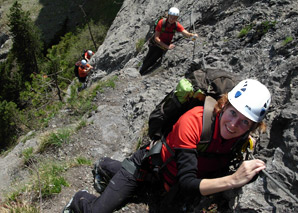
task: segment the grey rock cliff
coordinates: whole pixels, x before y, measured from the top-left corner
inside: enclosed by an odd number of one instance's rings
[[[260,136],[260,140],[255,156],[266,161],[267,171],[286,188],[297,197],[298,193],[297,158],[297,100],[298,62],[297,49],[298,5],[297,1],[286,0],[252,1],[245,0],[239,1],[224,0],[206,1],[177,1],[173,4],[169,1],[164,2],[152,1],[138,1],[126,0],[123,5],[110,29],[104,44],[99,48],[93,59],[93,63],[98,71],[103,70],[108,73],[124,73],[128,75],[136,72],[133,68],[137,68],[147,52],[147,47],[137,54],[135,46],[139,39],[149,37],[152,24],[159,15],[172,6],[177,6],[181,12],[179,20],[185,28],[191,31],[190,16],[195,22],[195,28],[199,36],[194,49],[194,42],[179,35],[175,35],[176,48],[166,54],[159,71],[155,72],[154,76],[150,75],[139,78],[146,85],[144,89],[129,87],[129,90],[138,89],[132,111],[142,112],[132,120],[132,129],[140,130],[139,125],[146,119],[156,103],[161,100],[164,95],[172,89],[194,61],[200,67],[205,60],[205,66],[212,67],[219,67],[241,75],[245,78],[255,78],[267,85],[271,92],[273,100],[271,108],[266,118],[268,126],[266,133]],[[230,203],[233,209],[239,211],[249,210],[261,212],[294,212],[298,210],[297,203],[262,174],[258,180],[242,188],[240,195]],[[251,26],[251,30],[244,36],[240,38],[238,33],[247,26]],[[129,131],[129,135],[136,135],[139,131]],[[139,81],[134,81],[134,85],[139,85]],[[287,44],[287,38],[291,40]]]
[[[293,194],[298,198],[298,145],[297,141],[298,133],[297,117],[298,97],[298,62],[297,49],[298,27],[298,2],[294,0],[203,0],[199,1],[191,0],[165,1],[145,0],[125,0],[104,41],[90,62],[95,68],[90,84],[100,79],[105,79],[112,75],[117,75],[119,80],[115,89],[110,89],[96,97],[98,108],[87,118],[90,124],[76,135],[72,144],[59,151],[65,156],[73,156],[77,154],[91,156],[95,159],[106,156],[121,160],[132,153],[137,143],[142,137],[150,113],[166,94],[172,90],[191,66],[202,67],[217,67],[239,74],[245,78],[256,78],[269,87],[273,98],[270,110],[266,117],[267,131],[259,137],[259,141],[256,150],[255,157],[266,161],[267,172],[271,175]],[[181,12],[179,20],[187,30],[194,31],[189,18],[195,23],[195,28],[199,36],[196,42],[183,38],[181,34],[176,34],[174,40],[176,47],[172,50],[167,52],[159,68],[148,75],[140,76],[138,69],[148,50],[146,43],[140,52],[136,52],[136,44],[140,39],[149,38],[152,33],[151,29],[156,18],[172,6],[177,6]],[[298,212],[298,204],[290,197],[265,176],[261,174],[257,180],[237,190],[226,192],[225,195],[230,202],[227,211],[242,212]],[[51,202],[56,203],[56,210],[54,205],[46,208],[45,212],[59,212],[74,192],[64,191],[65,197],[54,198]],[[1,189],[9,185],[9,175],[13,176],[14,166],[7,169],[8,175],[1,174],[6,181],[0,185]],[[6,156],[0,159],[0,165],[3,165],[19,153],[15,150]],[[248,26],[252,27],[243,37],[239,37],[240,31]],[[31,139],[26,142],[26,147],[34,143],[38,143],[38,139]],[[74,191],[82,189],[78,187]],[[18,165],[18,161],[13,164]]]

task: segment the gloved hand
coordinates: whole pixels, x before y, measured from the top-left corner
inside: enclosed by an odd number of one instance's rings
[[[192,37],[191,35],[191,40],[194,41],[198,38],[198,34],[195,33],[195,35],[194,33]]]
[[[181,104],[185,103],[187,100],[193,96],[193,89],[192,85],[189,80],[185,79],[181,79],[176,87],[175,94],[176,95],[178,99]]]

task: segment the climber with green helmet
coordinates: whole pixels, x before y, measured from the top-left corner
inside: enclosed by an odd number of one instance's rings
[[[177,20],[179,16],[179,9],[175,7],[171,7],[168,12],[168,17],[164,19],[159,20],[159,21],[156,26],[154,36],[150,39],[149,46],[149,50],[146,56],[140,69],[140,73],[141,75],[145,74],[148,69],[155,64],[158,59],[161,58],[166,51],[174,49],[175,45],[171,43],[171,42],[176,31],[181,33],[186,37],[198,37],[198,35],[193,33],[191,33],[184,29],[184,28]]]
[[[172,194],[174,189],[174,200],[182,201],[209,195],[231,189],[241,187],[249,182],[261,171],[265,168],[265,163],[260,160],[244,160],[235,173],[229,174],[227,173],[230,163],[233,159],[234,153],[234,147],[242,144],[247,141],[250,133],[258,129],[265,130],[265,125],[263,121],[271,101],[271,95],[266,86],[256,80],[250,79],[246,79],[237,84],[228,94],[224,94],[217,102],[214,107],[213,114],[212,136],[206,150],[202,154],[197,149],[198,144],[200,144],[201,134],[203,127],[203,118],[204,106],[197,106],[184,113],[173,126],[171,132],[164,138],[158,154],[162,163],[156,181],[160,182],[159,186],[164,186],[164,191]],[[148,157],[147,153],[150,153],[154,146],[145,146],[135,152],[131,157],[121,162],[108,158],[104,158],[98,162],[96,170],[97,177],[98,190],[102,195],[98,197],[85,191],[80,191],[75,194],[73,198],[65,208],[63,212],[105,212],[103,213],[111,212],[120,207],[127,199],[135,194],[139,186],[146,184],[152,184],[149,180],[155,177],[156,174],[152,166],[153,162],[153,158]],[[111,178],[107,186],[102,184],[108,179],[106,177]]]

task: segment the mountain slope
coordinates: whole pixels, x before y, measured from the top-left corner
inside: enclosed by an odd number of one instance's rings
[[[176,35],[175,39],[176,49],[167,52],[159,68],[148,75],[140,76],[137,69],[145,55],[147,50],[146,46],[138,53],[135,46],[139,39],[149,37],[150,26],[161,13],[171,7],[173,3],[148,0],[140,1],[126,0],[109,30],[105,42],[101,45],[91,61],[95,68],[89,86],[103,77],[108,78],[113,75],[119,76],[115,89],[106,89],[103,93],[99,93],[94,101],[98,107],[94,112],[85,116],[89,124],[73,135],[70,144],[66,144],[54,152],[48,152],[49,158],[61,159],[73,159],[77,156],[85,156],[94,161],[99,158],[106,156],[121,160],[133,152],[146,129],[149,114],[163,97],[175,87],[179,80],[191,66],[200,67],[219,67],[241,75],[245,78],[255,78],[267,85],[273,95],[272,105],[266,119],[268,126],[266,133],[260,136],[260,140],[254,156],[266,161],[267,171],[294,195],[298,197],[297,157],[298,151],[297,137],[298,73],[297,39],[298,33],[298,3],[294,0],[252,0],[234,1],[230,0],[174,1],[181,12],[180,21],[185,28],[193,30],[190,21],[190,16],[195,22],[195,28],[199,36],[196,45],[190,40],[184,38],[180,35]],[[298,205],[291,198],[266,177],[261,175],[256,181],[239,189],[224,193],[225,198],[230,200],[222,211],[281,212],[298,212]],[[45,200],[43,204],[44,212],[59,212],[76,191],[84,188],[93,192],[91,166],[82,166],[69,169],[65,175],[72,186],[63,188],[61,193]],[[127,206],[119,211],[124,212],[146,212],[154,210],[154,206],[136,203]],[[53,123],[53,127],[58,127],[63,120],[56,119]],[[240,31],[245,35],[239,36]],[[29,144],[32,139],[24,144]]]

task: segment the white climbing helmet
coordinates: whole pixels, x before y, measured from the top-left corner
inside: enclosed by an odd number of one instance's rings
[[[242,81],[233,88],[228,94],[228,99],[231,104],[241,113],[249,119],[255,122],[261,122],[265,116],[270,104],[271,100],[271,95],[269,91],[265,85],[256,80],[251,79],[247,79]]]
[[[88,50],[88,55],[91,56],[92,56],[93,52],[90,50]]]
[[[175,7],[171,7],[168,12],[168,15],[179,16],[179,9]]]
[[[81,63],[84,67],[85,65],[86,67],[87,61],[83,59],[82,61],[81,59]]]

